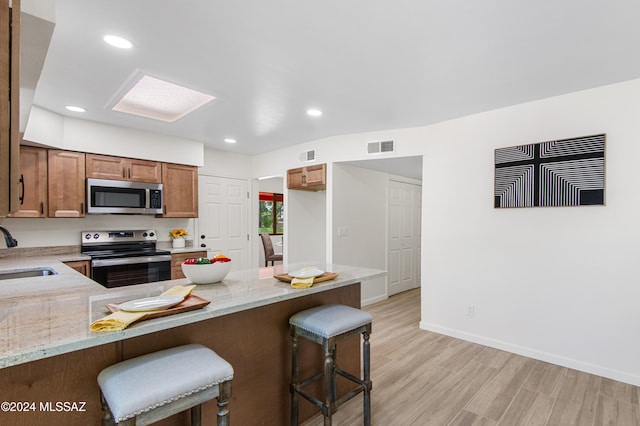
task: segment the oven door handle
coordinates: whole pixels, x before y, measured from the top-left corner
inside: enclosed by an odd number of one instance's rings
[[[122,265],[136,264],[147,263],[151,263],[171,261],[171,255],[156,255],[152,256],[130,257],[111,259],[95,259],[91,261],[91,267],[102,267]]]

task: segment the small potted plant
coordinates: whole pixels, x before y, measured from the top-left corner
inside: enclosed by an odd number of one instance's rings
[[[179,228],[181,229],[174,229],[170,231],[169,235],[172,240],[172,244],[173,248],[184,248],[185,246],[185,237],[189,235],[185,229]]]

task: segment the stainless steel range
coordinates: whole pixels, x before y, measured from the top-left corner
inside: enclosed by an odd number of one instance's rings
[[[126,231],[82,231],[82,253],[91,257],[91,278],[97,282],[108,288],[124,286],[171,279],[171,252],[156,249],[157,236],[155,230],[128,230]]]

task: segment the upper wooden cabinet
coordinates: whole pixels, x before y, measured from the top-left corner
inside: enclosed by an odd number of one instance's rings
[[[162,172],[161,163],[153,161],[93,154],[86,154],[86,177],[91,178],[145,182],[162,183]]]
[[[21,146],[20,153],[19,203],[19,206],[17,211],[9,215],[11,217],[26,217],[33,218],[46,217],[48,212],[47,193],[47,150],[43,148],[32,147],[28,146]]]
[[[49,217],[84,217],[86,212],[85,203],[85,153],[59,150],[48,150],[48,185]]]
[[[19,100],[20,84],[19,80],[20,42],[20,30],[19,26],[20,10],[20,0],[15,0],[11,2],[5,0],[0,0],[0,217],[18,209],[19,148],[20,144],[19,125]]]
[[[293,169],[288,170],[287,175],[287,185],[288,189],[315,191],[326,190],[326,164],[319,164],[316,165]]]
[[[198,217],[198,174],[197,167],[170,163],[162,163],[162,175],[164,206],[164,210],[163,217],[195,218]]]

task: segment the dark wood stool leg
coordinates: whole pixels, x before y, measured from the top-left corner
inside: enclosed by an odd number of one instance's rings
[[[199,404],[190,409],[191,417],[191,426],[201,426],[201,405]]]
[[[363,402],[364,406],[363,408],[364,412],[364,426],[370,426],[371,422],[371,411],[370,394],[371,390],[370,369],[370,349],[369,332],[365,331],[363,334],[363,365],[364,387],[365,385]]]
[[[219,388],[219,395],[217,399],[217,405],[218,409],[217,418],[217,426],[229,426],[230,422],[230,415],[228,407],[229,399],[231,396],[232,386],[231,381],[220,383]]]
[[[325,341],[324,346],[325,351],[324,358],[324,382],[325,398],[323,410],[324,418],[324,426],[331,426],[332,422],[332,415],[335,411],[335,400],[334,396],[335,380],[335,366],[334,359],[335,343],[331,341]]]
[[[293,329],[291,333],[292,337],[292,369],[291,374],[292,378],[290,391],[291,395],[291,426],[297,426],[299,421],[298,415],[299,411],[298,398],[297,392],[296,390],[299,385],[299,371],[298,344],[298,336]]]

